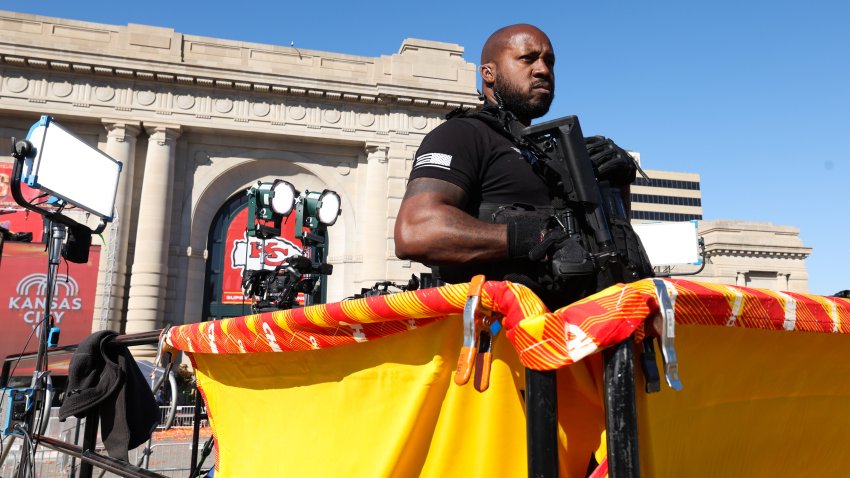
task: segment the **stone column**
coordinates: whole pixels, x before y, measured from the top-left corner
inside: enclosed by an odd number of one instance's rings
[[[790,290],[789,285],[790,279],[790,275],[783,272],[777,272],[777,282],[776,286],[778,291],[786,291]]]
[[[387,209],[388,167],[388,146],[379,144],[366,144],[367,164],[364,194],[361,201],[362,209],[357,216],[362,217],[362,223],[359,227],[363,238],[362,244],[363,264],[358,278],[363,287],[368,287],[379,281],[386,280],[386,273],[388,225]]]
[[[149,141],[142,184],[134,259],[130,281],[130,292],[125,333],[143,332],[153,330],[161,326],[164,310],[168,268],[169,235],[172,207],[170,200],[174,171],[176,140],[180,133],[180,127],[175,125],[161,125],[145,123],[145,128],[149,136]]]
[[[395,254],[394,231],[400,206],[406,191],[407,181],[409,175],[408,168],[414,157],[411,144],[402,144],[391,148],[388,154],[388,187],[387,191],[388,235],[386,248],[387,254],[387,280],[399,282],[406,282],[412,273],[418,273],[427,269],[420,264],[409,260],[399,260]]]
[[[137,137],[141,130],[139,122],[120,120],[104,119],[103,123],[107,133],[106,154],[122,163],[122,167],[115,200],[115,217],[107,229],[106,241],[101,251],[98,281],[98,292],[96,302],[96,314],[92,326],[93,331],[108,329],[117,330],[120,326],[122,312],[124,305],[127,265],[127,249],[129,237],[132,197],[133,175]]]

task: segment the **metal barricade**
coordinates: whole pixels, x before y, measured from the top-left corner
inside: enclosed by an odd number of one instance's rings
[[[191,434],[170,435],[161,431],[161,425],[154,434],[150,443],[146,443],[129,452],[129,462],[142,468],[173,478],[186,478],[191,471],[192,439]],[[36,449],[35,476],[42,478],[76,478],[79,474],[80,460],[69,455],[43,447]],[[82,444],[85,419],[71,418],[61,423],[58,418],[58,407],[53,407],[51,411],[48,425],[44,436],[77,445]],[[0,467],[0,477],[14,477],[21,460],[22,441],[18,439],[13,442],[6,458]],[[185,406],[178,409],[179,424],[175,419],[175,428],[192,429],[193,406]],[[112,478],[119,476],[114,474],[95,469],[94,477]],[[215,462],[214,449],[212,455],[207,458],[204,469],[210,468]],[[98,442],[95,451],[105,455],[106,451],[102,443]],[[204,443],[203,439],[197,446],[199,455]],[[167,414],[167,407],[162,407],[163,420]],[[208,426],[205,419],[201,424],[202,427]]]
[[[190,405],[186,405],[184,406],[177,406],[175,417],[171,427],[174,428],[192,428],[194,423],[194,406]],[[163,424],[165,423],[169,409],[167,406],[160,406],[161,415],[160,426],[157,427],[158,430],[163,429]],[[208,427],[209,425],[208,420],[202,418],[200,425],[202,427]],[[206,413],[202,409],[202,414]]]

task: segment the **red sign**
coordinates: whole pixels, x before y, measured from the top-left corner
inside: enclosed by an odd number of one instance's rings
[[[242,291],[242,278],[245,270],[271,270],[284,263],[288,257],[305,254],[300,245],[300,240],[295,239],[295,212],[283,220],[281,236],[264,240],[254,237],[248,237],[246,232],[248,211],[247,206],[236,215],[229,225],[226,236],[224,265],[223,270],[221,304],[237,304],[250,303],[249,299],[244,297]]]
[[[35,351],[38,347],[38,338],[33,331],[43,318],[47,285],[48,256],[44,244],[5,242],[3,250],[3,257],[0,266],[0,317],[3,332],[0,336],[0,358],[26,351]],[[63,260],[59,267],[51,308],[55,326],[61,328],[60,346],[78,343],[91,334],[95,295],[98,273],[100,246],[93,246],[90,251],[89,260],[86,264],[69,263]]]
[[[38,242],[42,241],[43,227],[42,218],[39,214],[26,210],[15,202],[11,192],[11,181],[13,169],[13,163],[0,163],[0,226],[12,232],[33,232],[33,242]],[[22,184],[22,195],[26,201],[31,201],[39,195],[39,191]]]

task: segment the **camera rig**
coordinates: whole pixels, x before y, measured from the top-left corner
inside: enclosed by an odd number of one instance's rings
[[[310,258],[298,255],[287,258],[286,262],[276,267],[272,270],[253,270],[247,271],[243,278],[242,285],[244,295],[253,298],[252,309],[253,313],[259,313],[293,308],[305,304],[297,302],[300,295],[312,296],[322,276],[330,275],[333,269],[332,265],[324,263],[314,263]]]
[[[408,291],[418,290],[423,280],[413,274],[406,284],[401,284],[390,281],[382,281],[376,282],[371,288],[362,288],[360,293],[349,296],[346,300],[358,299],[379,296]],[[422,279],[427,282],[430,278],[430,274],[422,274],[429,277]]]
[[[341,212],[339,194],[327,189],[320,193],[308,191],[300,192],[289,182],[279,179],[269,182],[258,182],[247,191],[249,223],[246,235],[264,241],[282,234],[281,223],[295,211],[295,239],[300,240],[306,253],[287,257],[284,263],[268,269],[265,264],[258,270],[244,269],[242,283],[243,295],[252,300],[252,313],[259,313],[293,308],[318,302],[316,295],[320,292],[323,277],[332,274],[333,266],[324,262],[326,251],[326,228],[334,224]]]

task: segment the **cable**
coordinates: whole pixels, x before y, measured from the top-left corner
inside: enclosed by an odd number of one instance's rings
[[[35,467],[36,459],[35,461],[36,444],[33,440],[30,432],[23,427],[20,426],[20,424],[16,424],[15,431],[18,431],[26,440],[28,447],[28,454],[21,453],[21,460],[18,468],[26,466],[25,471],[27,472],[24,476],[24,478],[35,478]]]
[[[65,282],[66,284],[70,282],[69,273],[69,261],[63,257],[62,259],[63,259],[66,266],[66,271],[65,278],[66,276]]]
[[[34,326],[26,341],[24,346],[19,355],[17,359],[12,367],[10,367],[10,371],[7,380],[11,379],[17,367],[22,359],[33,336],[35,332],[39,326],[44,326],[45,324],[40,323]],[[2,409],[2,405],[7,393],[2,393],[0,396],[0,409]],[[0,440],[0,456],[3,452],[3,442],[4,441]],[[46,317],[39,321],[41,322],[45,322]],[[6,386],[9,388],[8,380]],[[18,427],[16,424],[16,428]]]
[[[197,465],[193,465],[193,469],[190,473],[190,478],[195,478],[200,477],[203,472],[202,468],[205,461],[210,454],[212,450],[214,440],[214,436],[210,436],[203,446],[202,449],[201,456]]]
[[[11,378],[18,365],[22,359],[33,336],[38,327],[43,325],[40,323],[33,327],[32,331],[29,335],[22,350],[17,359],[15,363],[10,369],[9,378]],[[2,397],[0,397],[0,406],[2,406]],[[46,317],[39,322],[45,322]]]

